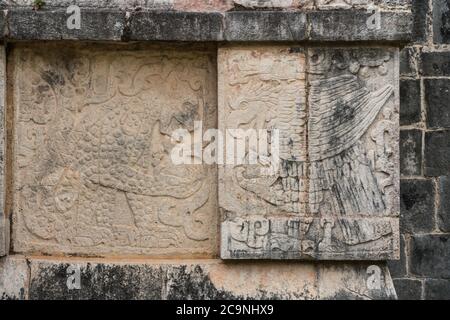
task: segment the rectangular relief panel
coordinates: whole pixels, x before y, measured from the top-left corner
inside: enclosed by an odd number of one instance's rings
[[[211,257],[217,255],[217,174],[215,166],[199,164],[191,165],[175,165],[171,157],[174,141],[170,138],[175,130],[182,129],[193,135],[195,121],[202,121],[204,130],[217,127],[216,86],[216,59],[214,50],[206,46],[119,46],[115,47],[87,45],[71,46],[16,46],[11,53],[14,107],[15,111],[14,136],[14,183],[13,187],[14,207],[13,248],[15,252],[26,253],[104,255],[142,255],[172,257]]]
[[[234,151],[233,156],[219,167],[219,205],[222,213],[221,236],[221,258],[226,259],[307,259],[330,260],[382,260],[399,258],[399,137],[398,50],[387,48],[321,48],[226,46],[219,49],[219,129],[225,134],[224,159]]]

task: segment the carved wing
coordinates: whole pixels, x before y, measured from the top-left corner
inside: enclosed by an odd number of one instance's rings
[[[344,75],[332,78],[311,81],[309,132],[309,156],[311,161],[319,161],[334,156],[355,145],[373,122],[382,108],[393,93],[393,88],[389,85],[378,91],[372,93],[361,85],[355,75]]]

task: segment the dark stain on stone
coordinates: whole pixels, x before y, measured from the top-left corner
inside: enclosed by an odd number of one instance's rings
[[[63,86],[65,83],[64,77],[60,74],[52,70],[46,70],[48,71],[43,71],[41,74],[42,79],[44,79],[47,83],[53,87],[58,86]]]
[[[446,3],[446,11],[442,13],[441,20],[442,20],[442,24],[440,29],[442,38],[445,43],[450,42],[450,9],[449,11],[450,5],[450,0],[447,0]]]
[[[236,296],[231,293],[220,290],[217,289],[211,281],[208,275],[204,271],[201,266],[196,266],[193,271],[189,271],[186,266],[176,266],[169,270],[170,275],[168,278],[167,297],[166,298],[170,300],[176,299],[199,300],[203,299],[218,300],[245,299],[241,296]]]

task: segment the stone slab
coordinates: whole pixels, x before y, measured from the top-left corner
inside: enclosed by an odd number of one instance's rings
[[[388,41],[409,42],[411,39],[411,31],[413,24],[412,15],[408,12],[379,11],[379,25],[369,27],[371,21],[376,21],[369,18],[374,14],[364,10],[353,11],[351,10],[332,11],[328,10],[324,11],[309,12],[308,17],[310,32],[308,40],[313,41]]]
[[[194,134],[195,121],[202,121],[204,130],[217,127],[215,49],[208,46],[109,46],[82,45],[64,46],[39,44],[34,46],[18,45],[12,49],[11,58],[15,66],[11,80],[14,84],[13,102],[15,110],[14,149],[14,208],[13,223],[15,235],[13,241],[13,252],[56,254],[74,254],[104,256],[145,255],[155,257],[211,257],[217,254],[217,194],[216,167],[204,164],[178,165],[173,162],[171,154],[176,142],[171,140],[174,130],[185,130],[189,136]]]
[[[130,261],[126,262],[114,261],[66,259],[64,262],[53,259],[30,257],[30,278],[29,299],[130,299],[134,300],[149,299],[225,300],[246,299],[287,299],[291,300],[346,299],[395,299],[396,297],[389,272],[384,264],[362,263],[347,264],[343,263],[331,264],[324,263],[317,265],[311,263],[247,262],[225,263],[219,260],[154,261]],[[73,285],[68,287],[68,282]],[[76,275],[80,276],[77,281]]]
[[[29,270],[27,262],[25,258],[21,256],[10,256],[6,257],[0,258],[0,300],[14,300],[18,299],[22,300],[28,298],[28,292]]]
[[[5,6],[0,18],[0,39],[17,40],[54,40],[131,41],[212,41],[216,42],[229,41],[269,41],[282,42],[303,41],[314,42],[331,41],[380,41],[400,43],[410,40],[412,29],[412,13],[407,10],[380,11],[380,28],[369,29],[368,23],[371,13],[366,10],[251,10],[217,11],[149,10],[125,10],[115,9],[108,6],[95,8],[90,6],[80,8],[81,20],[80,29],[67,29],[67,20],[71,14],[66,14],[66,7],[45,7],[39,10],[34,10],[30,7]]]
[[[239,42],[244,41],[303,41],[308,39],[308,31],[306,14],[295,12],[269,11],[234,11],[226,14],[225,19],[224,38],[228,41],[235,41]]]
[[[136,12],[131,14],[128,23],[126,32],[129,32],[127,40],[138,40],[142,41],[153,40],[176,41],[219,41],[223,40],[223,15],[219,13],[208,13],[165,11],[156,12],[150,11],[148,12]]]
[[[219,166],[219,204],[222,213],[221,240],[221,259],[308,259],[331,260],[372,260],[399,259],[399,113],[398,50],[382,48],[306,48],[283,46],[228,46],[219,48],[219,130],[226,136],[227,130],[246,129],[244,138],[251,142],[251,129],[265,131],[273,137],[278,129],[278,140],[272,140],[270,150],[257,151],[255,146],[246,146],[245,152]],[[233,136],[227,137],[224,148],[229,154],[235,142]],[[250,162],[253,154],[258,156],[256,161]]]
[[[81,20],[79,29],[68,29],[67,25],[67,21],[70,15],[66,13],[66,9],[42,10],[32,10],[28,8],[26,9],[20,9],[8,10],[7,14],[8,24],[8,29],[7,38],[17,40],[69,40],[118,41],[122,40],[123,35],[126,25],[125,12],[114,10],[99,10],[85,9],[81,11]]]
[[[9,222],[4,211],[5,187],[5,149],[6,145],[5,140],[5,117],[4,119],[5,112],[6,90],[6,62],[5,47],[0,45],[0,257],[6,255],[8,251],[9,245]]]

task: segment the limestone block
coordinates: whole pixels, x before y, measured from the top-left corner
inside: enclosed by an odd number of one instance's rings
[[[366,8],[372,6],[378,6],[388,8],[410,8],[412,0],[317,0],[316,4],[319,9],[339,9],[362,8]]]
[[[19,299],[24,299],[28,298],[28,290],[29,272],[27,262],[24,257],[18,256],[9,256],[7,257],[0,258],[0,300]]]
[[[240,142],[247,140],[242,153],[219,167],[219,205],[223,214],[221,228],[221,258],[226,259],[308,259],[331,260],[374,260],[397,259],[399,254],[399,155],[398,50],[382,48],[355,49],[351,48],[313,48],[245,46],[226,46],[219,49],[219,128],[222,132],[246,128]],[[232,132],[223,145],[225,151],[233,150],[236,136]],[[261,151],[259,144],[271,136],[270,145]],[[261,131],[268,134],[260,136]]]
[[[30,278],[29,299],[131,299],[135,300],[150,299],[224,300],[231,299],[282,299],[303,300],[332,299],[392,299],[396,297],[388,270],[383,264],[360,263],[346,264],[320,264],[292,262],[288,264],[280,262],[247,261],[245,262],[237,261],[225,263],[219,260],[170,260],[129,261],[125,262],[115,261],[67,259],[64,261],[52,259],[44,259],[32,258],[30,262]]]
[[[317,273],[318,281],[318,295],[320,299],[331,300],[389,300],[396,299],[397,297],[391,276],[389,270],[385,264],[378,264],[353,262],[352,264],[338,263],[325,263],[318,265]]]
[[[4,117],[5,113],[6,85],[6,63],[5,50],[4,46],[0,46],[0,257],[6,255],[8,250],[9,242],[8,240],[9,236],[9,224],[7,218],[5,214],[4,206],[5,188],[4,181],[5,183],[5,148],[6,144],[4,138],[5,140],[5,121]]]
[[[217,126],[215,56],[208,46],[137,46],[117,47],[82,45],[59,47],[61,46],[17,46],[12,50],[15,118],[14,139],[14,228],[13,251],[55,254],[112,255],[148,255],[154,257],[212,257],[217,251],[217,216],[216,167],[207,165],[175,165],[170,156],[175,143],[170,137],[175,130],[183,129],[193,136],[195,121],[202,121],[204,130]]]

